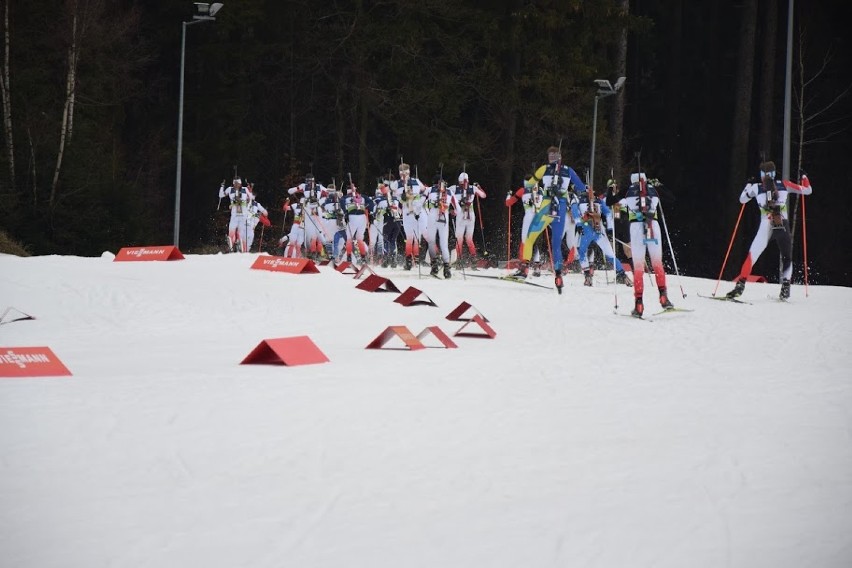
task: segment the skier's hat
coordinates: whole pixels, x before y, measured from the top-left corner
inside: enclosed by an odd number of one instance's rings
[[[765,161],[760,164],[761,177],[765,177],[769,176],[774,178],[775,176],[776,167],[774,161]]]
[[[460,183],[465,182],[469,180],[468,174],[466,172],[462,172],[459,176],[458,178],[458,182]]]

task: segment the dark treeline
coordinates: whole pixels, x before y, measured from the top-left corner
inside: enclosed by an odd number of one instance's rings
[[[217,209],[217,185],[237,172],[255,184],[259,199],[273,214],[274,239],[282,234],[284,192],[311,170],[322,183],[351,177],[365,191],[403,159],[428,183],[441,165],[451,181],[463,167],[489,192],[482,204],[487,250],[505,259],[507,215],[503,196],[544,159],[544,149],[562,140],[564,159],[580,173],[589,168],[596,79],[628,78],[622,93],[599,100],[594,179],[600,185],[613,173],[623,184],[640,156],[643,170],[662,181],[674,198],[663,204],[680,270],[687,275],[717,277],[739,210],[738,194],[765,155],[782,165],[787,0],[720,0],[712,3],[677,0],[365,0],[229,0],[213,21],[187,27],[180,245],[185,253],[223,246],[226,211]],[[172,243],[182,21],[192,21],[193,3],[170,0],[0,0],[3,23],[3,148],[0,157],[1,226],[35,253],[93,255],[131,245]],[[806,169],[816,190],[807,201],[808,249],[811,283],[850,285],[850,242],[837,202],[846,183],[845,160],[850,153],[849,43],[841,34],[841,1],[830,1],[812,10],[796,7],[791,177]],[[757,226],[756,206],[748,205],[724,277],[734,276]],[[777,254],[771,245],[754,272],[777,281]],[[802,237],[796,234],[795,278],[802,279]]]

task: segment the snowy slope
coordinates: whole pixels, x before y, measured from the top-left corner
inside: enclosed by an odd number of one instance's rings
[[[37,319],[0,325],[0,347],[48,345],[74,374],[65,378],[0,379],[0,565],[19,567],[279,567],[545,567],[849,567],[852,563],[852,393],[849,377],[852,289],[795,286],[791,303],[778,303],[778,285],[749,284],[743,297],[753,305],[738,305],[696,297],[714,292],[715,281],[669,277],[670,297],[695,312],[662,315],[652,323],[612,315],[616,296],[621,314],[631,309],[631,288],[606,284],[602,271],[593,289],[571,274],[563,293],[484,278],[418,279],[416,271],[378,270],[401,288],[414,284],[439,305],[401,307],[392,293],[368,293],[354,288],[358,281],[323,266],[319,275],[292,275],[248,269],[257,255],[188,256],[184,261],[119,263],[107,252],[101,258],[0,256],[0,311],[11,305]],[[471,303],[491,321],[496,339],[456,338],[458,350],[364,350],[387,325],[407,325],[414,333],[435,324],[451,335],[461,324],[443,319],[462,300]],[[238,364],[262,339],[308,335],[332,362],[298,367]],[[647,311],[656,311],[656,291],[649,283],[645,293]]]

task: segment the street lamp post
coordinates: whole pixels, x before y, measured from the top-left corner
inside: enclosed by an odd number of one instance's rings
[[[177,159],[175,193],[174,228],[173,242],[175,247],[179,247],[180,213],[182,160],[183,116],[184,88],[185,52],[186,26],[202,22],[215,20],[215,14],[223,7],[223,3],[208,4],[195,2],[196,12],[193,16],[193,20],[188,22],[182,22],[179,101],[178,133],[177,142]]]
[[[601,80],[599,79],[594,81],[598,88],[595,98],[594,104],[593,121],[593,126],[591,150],[589,184],[593,186],[594,182],[595,162],[596,134],[597,112],[599,99],[616,94],[622,88],[627,78],[622,76],[618,78],[614,86],[607,80]]]

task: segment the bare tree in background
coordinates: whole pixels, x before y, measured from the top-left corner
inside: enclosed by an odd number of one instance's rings
[[[3,120],[8,158],[10,191],[13,191],[15,186],[15,170],[14,147],[12,121],[11,100],[10,71],[10,37],[11,33],[9,21],[9,1],[4,2],[4,54],[2,74],[0,77],[0,89],[2,92]]]
[[[76,76],[79,53],[78,22],[78,0],[70,0],[69,4],[71,20],[71,38],[67,56],[67,64],[65,98],[59,144],[49,200],[50,210],[55,206],[60,173],[64,154],[67,146],[72,138],[73,129],[74,106],[76,94]]]
[[[798,174],[797,181],[801,181],[801,173],[804,167],[804,155],[805,147],[827,142],[845,130],[849,130],[852,116],[835,116],[834,109],[852,90],[852,84],[848,85],[837,95],[829,95],[831,98],[816,108],[810,108],[815,103],[814,99],[807,99],[805,95],[806,89],[823,79],[830,67],[834,55],[831,49],[825,54],[819,67],[810,78],[805,75],[805,33],[800,27],[799,36],[799,48],[797,64],[798,82],[794,91],[796,101],[794,107],[797,126],[797,152],[796,161]],[[795,242],[799,203],[801,198],[796,194],[793,207],[793,219],[791,225],[791,240],[795,248]]]
[[[623,93],[619,96],[615,97],[611,109],[611,128],[612,138],[614,142],[612,150],[612,162],[617,169],[614,173],[616,180],[620,180],[623,172],[623,164],[622,159],[623,151],[624,121],[626,94]],[[618,42],[616,46],[615,65],[617,77],[627,76],[627,52],[628,30],[629,0],[620,0],[618,8],[620,24]],[[622,89],[630,88],[627,84]]]

